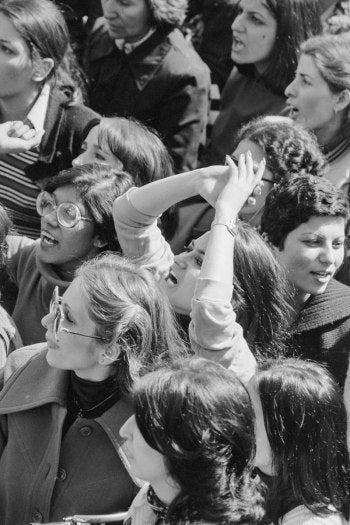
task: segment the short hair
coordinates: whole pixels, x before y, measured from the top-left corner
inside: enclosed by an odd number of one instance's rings
[[[188,0],[146,0],[150,10],[151,18],[151,25],[162,26],[167,25],[181,27],[185,19],[187,9],[188,5]]]
[[[51,193],[58,188],[67,185],[72,185],[75,189],[95,223],[95,231],[108,244],[103,249],[119,251],[120,247],[115,230],[113,218],[113,204],[115,199],[127,191],[133,184],[133,180],[130,174],[126,172],[117,170],[109,166],[91,163],[86,165],[76,166],[62,171],[57,175],[51,178],[46,185],[45,190]]]
[[[342,191],[333,186],[327,179],[309,175],[295,175],[288,179],[284,179],[278,184],[276,184],[267,197],[264,210],[261,221],[261,231],[267,236],[269,241],[276,247],[282,249],[286,236],[301,224],[307,222],[312,216],[325,217],[342,217],[347,220],[349,212],[348,202]]]
[[[261,494],[251,475],[251,470],[254,453],[254,420],[249,395],[239,379],[220,365],[201,358],[195,358],[174,364],[167,369],[157,371],[145,376],[135,385],[133,398],[137,426],[148,445],[163,455],[167,471],[179,486],[180,492],[170,504],[166,521],[171,524],[185,523],[195,515],[195,521],[207,521],[211,523],[226,523],[257,522],[263,515]]]
[[[312,57],[316,67],[321,76],[328,85],[331,92],[337,94],[345,90],[350,90],[350,37],[348,33],[337,35],[322,35],[309,39],[301,45],[301,53]],[[350,106],[344,114],[344,119],[340,131],[332,142],[338,143],[340,138],[350,135]]]
[[[305,505],[315,514],[330,513],[329,506],[332,505],[348,519],[349,515],[350,472],[346,438],[347,417],[340,388],[327,370],[319,364],[303,360],[293,359],[267,361],[256,375],[254,380],[261,402],[266,430],[273,457],[274,477],[277,494],[284,488],[291,490],[296,501]]]
[[[51,58],[55,64],[51,75],[58,68],[66,52],[69,41],[69,35],[65,20],[61,12],[52,1],[46,0],[1,0],[0,5],[0,13],[7,17],[13,24],[15,28],[28,45],[33,60],[39,60],[45,58]]]
[[[266,162],[266,166],[271,172],[275,182],[279,182],[283,177],[289,177],[293,174],[323,176],[325,172],[326,165],[326,161],[318,145],[316,137],[302,126],[290,119],[283,117],[275,118],[266,117],[259,117],[250,121],[239,130],[236,140],[236,146],[243,140],[249,140],[256,144],[262,149]]]
[[[282,94],[289,83],[293,80],[298,61],[299,47],[303,41],[312,36],[321,33],[322,29],[320,15],[319,4],[318,0],[265,0],[265,4],[276,20],[277,24],[277,30],[275,42],[268,63],[268,67],[262,76],[268,88],[277,93]],[[238,66],[238,70],[253,72],[251,67],[245,68]]]
[[[151,272],[137,266],[116,254],[105,253],[86,262],[77,270],[76,275],[81,277],[82,294],[90,316],[96,325],[96,334],[104,339],[107,346],[120,348],[120,353],[115,365],[115,370],[121,390],[125,393],[129,391],[135,379],[139,376],[167,362],[187,354],[183,343],[178,331],[172,308],[166,295],[154,278]]]
[[[117,117],[101,118],[98,130],[98,142],[100,147],[106,146],[123,164],[123,169],[132,175],[136,186],[140,186],[161,178],[169,176],[173,174],[173,162],[167,149],[157,134],[155,130],[148,128],[144,125],[133,118]]]

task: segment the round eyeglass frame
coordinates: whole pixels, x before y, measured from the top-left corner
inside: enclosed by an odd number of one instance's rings
[[[54,198],[51,193],[45,191],[41,191],[38,196],[36,202],[36,208],[38,213],[41,217],[45,217],[50,214],[54,211],[56,211],[56,216],[58,223],[62,226],[66,228],[72,228],[76,226],[80,221],[80,220],[88,222],[95,222],[93,219],[82,216],[79,208],[76,203],[70,202],[63,202],[58,205],[54,202]],[[72,223],[68,224],[63,221],[60,215],[60,211],[67,204],[74,207],[76,212],[76,216]],[[46,196],[51,208],[47,213],[44,213],[42,208],[40,206],[41,200],[45,194]]]

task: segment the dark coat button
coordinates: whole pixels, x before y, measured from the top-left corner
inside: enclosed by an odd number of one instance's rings
[[[80,434],[84,437],[87,437],[91,435],[92,432],[92,428],[89,426],[84,426],[79,429]]]

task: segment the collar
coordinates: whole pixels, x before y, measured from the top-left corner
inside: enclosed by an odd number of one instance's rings
[[[326,326],[350,316],[350,288],[332,278],[323,294],[311,296],[295,321],[292,326],[292,333],[298,333]]]
[[[125,52],[125,54],[129,54],[135,49],[141,45],[144,42],[156,31],[156,27],[151,27],[147,33],[141,39],[136,42],[130,43],[126,41],[124,40],[126,39],[115,39],[114,42],[118,49]]]
[[[44,125],[46,117],[48,107],[50,92],[50,86],[47,82],[41,90],[39,95],[31,109],[27,115],[26,120],[30,122],[30,123],[36,131],[40,131],[44,129]]]

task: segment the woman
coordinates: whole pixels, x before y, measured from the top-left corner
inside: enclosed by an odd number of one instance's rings
[[[303,127],[287,117],[275,116],[265,116],[251,120],[239,130],[235,140],[231,157],[236,163],[241,153],[251,151],[253,159],[257,167],[260,161],[265,157],[266,165],[263,177],[264,184],[255,206],[245,206],[240,210],[239,217],[253,226],[259,228],[266,197],[271,190],[274,183],[279,181],[283,177],[288,177],[293,174],[302,173],[322,176],[326,169],[326,162],[317,144],[316,138]],[[174,236],[170,241],[172,249],[176,254],[181,252],[184,245],[188,244],[192,239],[208,231],[214,216],[214,209],[206,203],[198,203],[179,206],[179,224]]]
[[[299,355],[305,358],[325,363],[340,385],[344,385],[349,358],[350,330],[350,288],[332,279],[343,263],[344,254],[345,228],[349,213],[347,200],[340,190],[336,189],[328,180],[310,175],[295,176],[282,181],[272,189],[266,200],[264,213],[262,217],[261,228],[268,240],[279,263],[284,267],[288,279],[293,287],[293,312],[289,319],[291,338]]]
[[[288,308],[286,304],[288,293],[283,274],[267,246],[257,232],[242,224],[235,225],[239,211],[252,192],[261,192],[260,186],[256,191],[264,170],[264,162],[260,163],[259,168],[255,173],[251,154],[241,155],[238,167],[228,158],[229,168],[219,167],[204,168],[151,183],[141,188],[133,188],[115,202],[114,210],[115,226],[123,252],[138,264],[151,268],[162,282],[165,290],[176,313],[187,318],[191,314],[192,321],[189,330],[192,347],[198,355],[216,360],[233,369],[242,381],[247,381],[256,368],[243,336],[247,340],[252,351],[258,355],[276,351],[276,347],[282,350],[283,330]],[[189,244],[184,253],[174,256],[157,227],[156,220],[162,211],[179,200],[199,194],[215,207],[216,213],[212,230]]]
[[[88,514],[126,510],[132,501],[136,487],[127,469],[128,462],[121,448],[119,429],[133,412],[128,394],[135,379],[140,375],[182,354],[183,347],[177,333],[169,304],[151,274],[112,254],[108,254],[88,262],[79,269],[76,277],[61,298],[55,288],[49,313],[43,320],[47,345],[28,361],[28,349],[22,349],[10,355],[9,367],[15,363],[16,370],[6,382],[0,397],[0,520],[3,525],[18,523],[59,521],[65,516],[77,513]]]
[[[135,498],[124,523],[128,525],[166,523],[172,524],[187,523],[218,523],[227,525],[237,523],[257,523],[263,515],[262,498],[257,485],[251,477],[251,462],[254,445],[253,417],[249,397],[246,390],[237,378],[218,365],[201,359],[193,359],[147,375],[137,385],[133,394],[134,415],[121,427],[120,436],[125,439],[124,450],[129,459],[132,473],[148,482]]]
[[[68,33],[63,17],[57,7],[48,0],[2,0],[0,6],[0,32],[2,40],[0,51],[0,123],[11,121],[23,121],[38,132],[45,130],[37,149],[15,154],[1,155],[0,168],[0,200],[10,211],[18,232],[36,239],[39,234],[40,226],[35,209],[35,203],[39,190],[38,186],[43,187],[47,178],[70,166],[73,158],[77,156],[82,142],[90,127],[98,122],[98,115],[84,106],[72,104],[72,91],[60,87],[60,65],[64,59],[68,43]]]
[[[346,441],[346,413],[340,389],[324,368],[315,363],[294,359],[266,362],[250,383],[248,388],[255,412],[256,452],[255,465],[270,488],[268,500],[268,517],[275,523],[282,525],[341,525],[346,523],[349,518],[350,484],[350,469]]]
[[[347,193],[350,164],[350,140],[349,136],[350,126],[350,37],[346,34],[341,35],[325,35],[309,39],[301,47],[301,54],[295,78],[288,86],[285,92],[290,110],[290,116],[295,120],[303,124],[314,132],[323,151],[329,163],[329,168],[326,175],[332,183]]]
[[[147,125],[157,130],[173,158],[176,170],[180,172],[196,168],[199,148],[203,140],[203,133],[207,121],[210,80],[209,70],[180,31],[185,16],[187,4],[186,0],[173,0],[169,2],[165,0],[134,0],[130,3],[113,0],[102,0],[101,4],[104,17],[97,22],[90,36],[86,51],[86,69],[90,83],[90,97],[91,107],[105,116],[132,116]]]
[[[238,14],[232,25],[233,41],[231,57],[235,65],[222,93],[221,109],[213,128],[209,150],[204,156],[206,165],[222,163],[227,152],[233,151],[234,138],[237,131],[242,124],[259,115],[270,114],[279,114],[285,107],[284,90],[293,77],[297,64],[297,54],[301,43],[309,37],[321,32],[319,7],[317,0],[240,0]]]
[[[19,289],[13,312],[13,317],[19,329],[25,345],[43,341],[44,333],[40,320],[48,311],[53,290],[57,285],[63,292],[72,280],[76,269],[85,261],[105,250],[119,251],[119,244],[114,230],[112,210],[114,199],[129,188],[132,182],[131,176],[124,172],[118,171],[107,166],[88,164],[63,171],[51,180],[37,198],[37,210],[41,218],[41,237],[36,241],[20,236],[11,236],[7,238],[8,247],[7,266],[10,276]],[[4,297],[5,304],[13,301],[11,297]]]

